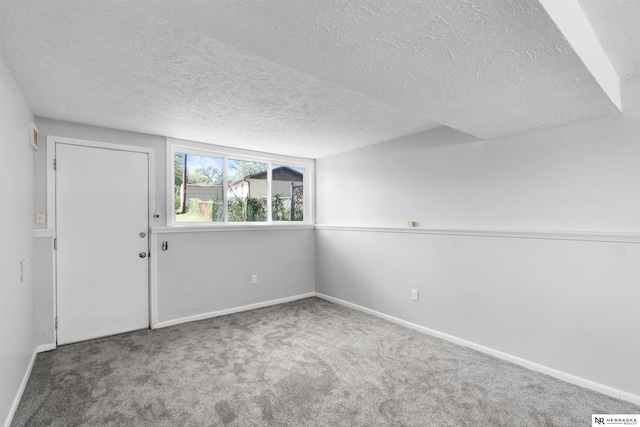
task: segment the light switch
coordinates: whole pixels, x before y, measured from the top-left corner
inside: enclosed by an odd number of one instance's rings
[[[46,213],[44,212],[37,212],[36,215],[36,224],[42,225],[46,224]]]
[[[29,278],[29,272],[30,264],[28,259],[25,259],[21,260],[21,282],[26,282]]]

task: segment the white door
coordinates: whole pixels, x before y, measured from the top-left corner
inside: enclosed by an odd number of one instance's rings
[[[58,325],[57,338],[58,344],[70,343],[149,327],[148,268],[148,154],[144,153],[56,143],[57,310]]]

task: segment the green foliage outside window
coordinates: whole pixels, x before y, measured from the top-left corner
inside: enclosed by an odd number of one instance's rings
[[[228,206],[228,222],[263,222],[267,220],[266,199],[252,198],[233,197],[229,199]]]

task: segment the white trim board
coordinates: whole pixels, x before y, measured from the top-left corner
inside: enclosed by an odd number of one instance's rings
[[[505,229],[501,230],[487,229],[457,229],[423,228],[396,228],[374,227],[341,226],[331,225],[314,225],[316,230],[342,231],[353,232],[365,232],[411,234],[449,235],[473,237],[484,237],[530,239],[556,240],[602,242],[623,243],[640,244],[640,233],[630,232],[573,231],[533,230],[513,230]]]
[[[43,229],[35,229],[33,230],[34,234],[34,238],[54,238],[55,236],[55,229],[45,228]]]
[[[194,315],[186,317],[163,321],[152,324],[151,329],[157,329],[172,326],[184,323],[212,318],[231,314],[251,310],[285,303],[316,296],[315,291],[303,294],[261,302],[242,306]]]
[[[28,381],[32,371],[38,351],[34,350],[19,388],[17,392],[12,405],[8,413],[4,423],[4,427],[10,427],[14,417],[26,387]]]
[[[51,298],[53,309],[52,316],[49,320],[47,328],[51,331],[51,335],[55,338],[57,332],[55,326],[56,308],[55,304],[56,300],[56,288],[55,279],[56,275],[55,252],[53,248],[53,240],[55,237],[55,229],[51,228],[45,228],[41,229],[33,229],[34,239],[48,239],[49,241],[48,253],[47,257],[51,262],[51,279],[50,286]],[[51,350],[56,348],[55,342],[52,344],[39,344],[36,350],[38,353]]]
[[[626,392],[558,370],[478,344],[450,335],[413,323],[355,304],[340,299],[316,292],[315,296],[386,320],[450,342],[459,345],[464,346],[535,371],[543,373],[569,383],[595,391],[612,397],[631,402],[636,404],[640,404],[640,396]]]
[[[157,273],[158,269],[156,249],[158,244],[158,237],[156,231],[151,227],[149,237],[149,312],[150,329],[153,329],[155,324],[157,324],[158,310],[158,277]]]

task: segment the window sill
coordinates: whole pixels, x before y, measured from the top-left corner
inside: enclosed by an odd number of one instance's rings
[[[239,224],[213,224],[209,225],[191,224],[185,224],[166,226],[154,226],[150,229],[152,234],[190,233],[217,232],[242,231],[295,230],[314,230],[314,225],[305,223],[289,224],[271,223],[267,224],[259,223],[243,223]]]

